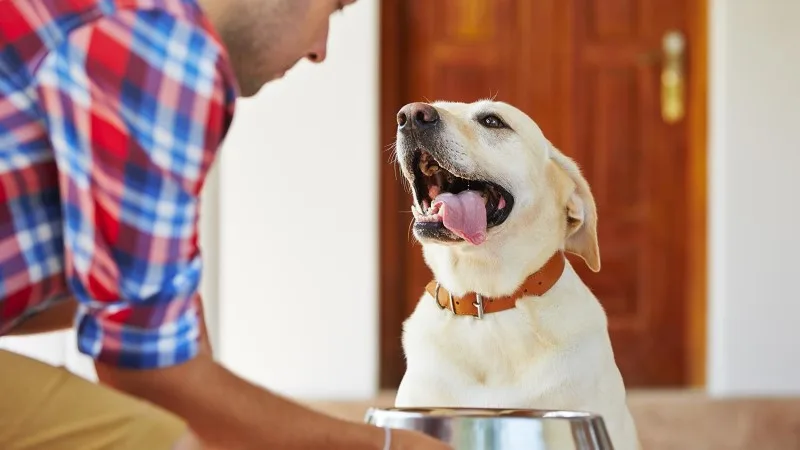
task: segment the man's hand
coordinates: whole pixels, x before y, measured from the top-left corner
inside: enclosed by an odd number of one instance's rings
[[[440,441],[425,435],[405,430],[392,430],[391,450],[453,450],[452,447]]]

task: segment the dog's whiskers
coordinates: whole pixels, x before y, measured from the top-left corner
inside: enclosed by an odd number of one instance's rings
[[[401,180],[403,184],[406,191],[411,193],[410,186],[405,178],[406,177],[399,176],[398,171],[399,166],[400,162],[399,160],[399,156],[396,150],[397,145],[396,141],[385,146],[384,151],[390,152],[390,156],[388,158],[387,163],[392,165],[394,172],[395,180]]]
[[[384,151],[390,152],[388,163],[393,161],[397,162],[398,160],[398,156],[396,150],[396,141],[385,146]]]
[[[411,243],[413,247],[417,243],[416,239],[413,239],[413,229],[414,219],[412,218],[409,223],[407,234],[407,238]]]

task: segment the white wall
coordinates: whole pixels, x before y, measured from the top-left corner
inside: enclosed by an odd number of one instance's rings
[[[200,287],[204,308],[207,331],[212,347],[215,351],[215,357],[219,357],[216,351],[219,345],[219,281],[220,217],[220,171],[219,164],[215,164],[209,173],[205,182],[201,199],[201,207],[200,242],[203,261],[203,275]]]
[[[285,394],[317,398],[365,398],[374,394],[377,382],[377,251],[377,163],[386,159],[377,138],[378,78],[377,56],[378,36],[378,1],[361,1],[333,17],[327,62],[317,67],[303,62],[284,79],[267,86],[257,98],[239,102],[237,117],[223,151],[221,170],[221,209],[219,345],[221,359],[242,376]]]
[[[711,240],[709,389],[716,394],[800,394],[800,292],[798,288],[800,241],[799,177],[800,159],[800,27],[800,3],[796,0],[713,0],[711,12],[711,165],[710,232]]]
[[[65,332],[57,332],[55,333],[49,333],[33,336],[13,336],[0,338],[0,349],[18,352],[53,365],[66,365],[66,355],[67,341],[69,333]]]

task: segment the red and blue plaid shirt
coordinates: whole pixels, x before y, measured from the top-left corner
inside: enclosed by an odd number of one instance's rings
[[[237,89],[224,48],[194,0],[0,0],[0,336],[35,314],[72,295],[79,301],[76,323],[79,350],[104,363],[139,369],[172,366],[194,357],[199,345],[198,291],[201,274],[201,259],[198,247],[199,195],[211,163],[232,119]]]

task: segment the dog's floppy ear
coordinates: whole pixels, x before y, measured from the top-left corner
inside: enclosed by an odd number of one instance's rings
[[[601,266],[597,230],[597,212],[595,202],[588,183],[581,173],[579,168],[575,162],[552,147],[550,154],[552,160],[565,172],[575,185],[573,191],[569,194],[566,206],[567,218],[567,232],[565,250],[583,258],[589,268],[594,272],[598,272]]]

